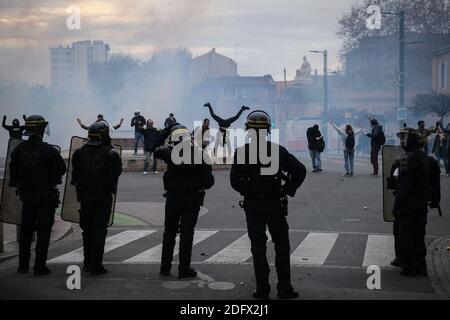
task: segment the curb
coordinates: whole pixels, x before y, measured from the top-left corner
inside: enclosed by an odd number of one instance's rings
[[[450,236],[445,236],[433,240],[428,247],[427,262],[427,269],[430,281],[432,286],[439,297],[444,300],[450,300],[450,251],[447,251],[447,247],[450,246]]]

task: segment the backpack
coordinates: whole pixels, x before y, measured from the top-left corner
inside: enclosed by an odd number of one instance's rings
[[[321,153],[324,151],[325,147],[325,143],[324,139],[321,139],[316,142],[316,150]]]
[[[354,150],[355,144],[355,139],[354,135],[347,135],[347,137],[345,141],[345,148],[350,151]]]
[[[378,137],[378,141],[381,147],[382,146],[386,143],[386,138],[383,130],[382,129],[381,125],[379,130]]]

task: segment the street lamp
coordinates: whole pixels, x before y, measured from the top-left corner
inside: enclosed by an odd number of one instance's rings
[[[328,55],[328,51],[326,50],[322,51],[316,50],[311,50],[308,52],[323,54],[323,67],[324,89],[324,112],[322,124],[323,129],[324,133],[324,137],[328,138],[327,131],[328,108]]]
[[[397,12],[395,11],[389,11],[381,12],[382,15],[397,15],[399,19],[399,100],[399,108],[405,108],[405,43],[405,12],[406,11],[402,10]],[[402,127],[402,124],[400,120],[399,126]]]

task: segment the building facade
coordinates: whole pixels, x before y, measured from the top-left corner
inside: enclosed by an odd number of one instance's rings
[[[448,75],[449,75],[450,57],[450,46],[442,48],[433,52],[432,65],[432,83],[433,91],[446,95],[450,95],[450,89]]]
[[[51,82],[51,87],[56,90],[61,91],[67,91],[78,94],[87,94],[89,90],[89,82],[88,82],[90,66],[97,63],[103,63],[108,61],[110,48],[108,44],[104,44],[103,41],[87,41],[74,42],[71,46],[50,48]]]
[[[222,55],[216,52],[215,48],[214,48],[206,54],[197,57],[192,60],[189,66],[189,72],[190,82],[192,86],[196,86],[206,79],[214,77],[233,77],[237,76],[237,65],[232,59]]]

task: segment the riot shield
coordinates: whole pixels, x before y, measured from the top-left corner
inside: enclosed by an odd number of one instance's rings
[[[73,136],[71,140],[70,150],[69,155],[67,175],[65,186],[64,193],[61,210],[61,217],[63,220],[75,223],[79,223],[80,219],[79,218],[80,203],[78,201],[76,192],[76,188],[71,183],[72,173],[73,169],[72,164],[72,160],[74,152],[85,144],[89,141],[85,138]],[[113,195],[112,209],[112,213],[110,218],[109,227],[113,224],[116,199],[116,195]],[[120,146],[114,145],[117,152],[121,155],[122,150]]]
[[[24,140],[16,139],[10,139],[8,145],[7,154],[4,171],[4,175],[2,191],[0,209],[0,221],[4,222],[4,223],[20,225],[21,223],[21,219],[22,203],[19,198],[17,194],[17,189],[9,186],[10,174],[9,165],[11,161],[11,155],[15,148]]]
[[[397,159],[404,153],[403,148],[389,145],[385,145],[382,149],[382,157],[383,179],[383,215],[384,221],[389,222],[394,222],[395,218],[393,215],[392,211],[394,204],[394,199],[393,190],[387,189],[387,179],[390,175],[391,170],[392,166]]]

